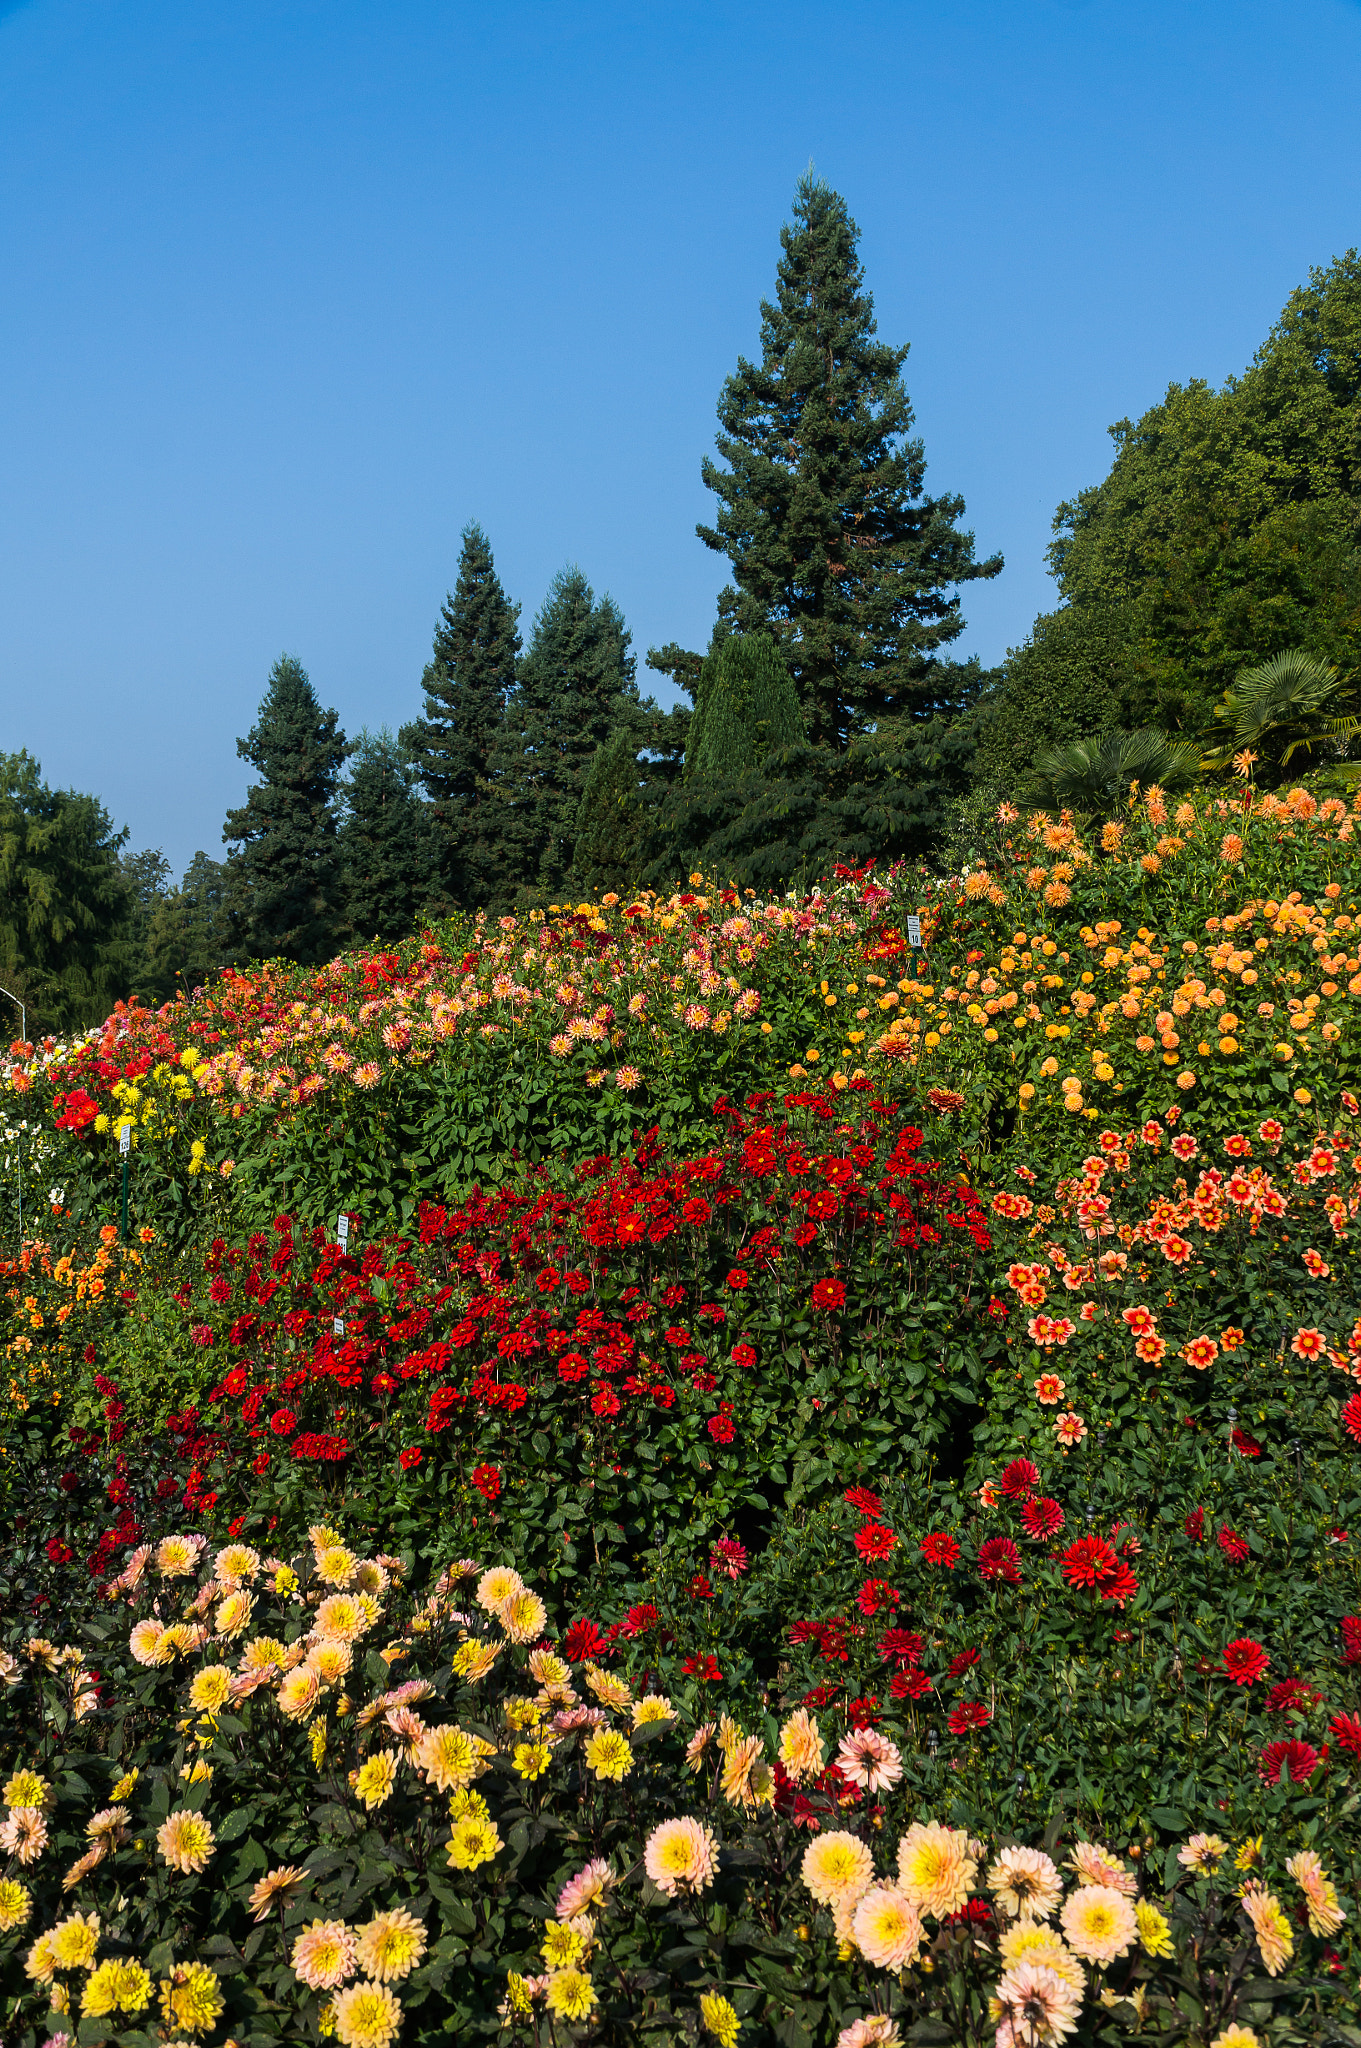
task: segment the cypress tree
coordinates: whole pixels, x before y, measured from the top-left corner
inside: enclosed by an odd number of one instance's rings
[[[705,663],[687,745],[685,774],[714,780],[733,779],[760,765],[769,753],[805,743],[805,729],[795,689],[786,664],[775,642],[766,634],[732,634],[723,639]]]
[[[435,632],[432,659],[423,674],[425,715],[402,729],[400,742],[410,753],[433,804],[439,892],[448,906],[479,906],[499,879],[504,854],[490,825],[490,756],[507,698],[515,683],[519,606],[508,601],[497,575],[487,535],[475,521],[465,528],[455,591],[447,597]]]
[[[559,893],[572,873],[582,795],[595,752],[620,727],[641,737],[645,712],[638,695],[629,633],[618,608],[607,595],[598,601],[581,570],[571,566],[559,572],[537,617],[492,753],[493,829],[504,854],[499,898],[513,897],[517,889]]]
[[[385,727],[376,733],[362,731],[355,745],[349,777],[343,788],[344,808],[339,837],[346,921],[355,940],[404,938],[411,932],[429,898],[436,852],[429,809],[420,798],[414,761],[400,742]]]
[[[782,228],[776,302],[762,302],[761,364],[741,360],[720,394],[717,448],[727,470],[706,459],[702,478],[720,501],[715,525],[696,528],[707,545],[731,558],[734,581],[720,596],[720,613],[744,631],[768,630],[785,653],[813,743],[845,748],[853,731],[893,710],[925,716],[940,708],[932,688],[932,656],[964,629],[955,584],[1000,571],[1001,556],[976,562],[972,534],[958,530],[962,498],[925,496],[923,443],[908,437],[914,415],[899,374],[909,349],[877,343],[873,303],[857,253],[858,231],[842,198],[809,172],[796,189],[792,223]]]
[[[263,781],[248,788],[245,805],[228,813],[222,838],[236,849],[228,858],[231,905],[238,952],[245,958],[281,955],[307,964],[329,957],[337,941],[343,917],[336,804],[339,774],[349,749],[334,710],[322,711],[304,668],[287,654],[275,663],[256,723],[247,737],[237,741],[237,753],[258,771]]]

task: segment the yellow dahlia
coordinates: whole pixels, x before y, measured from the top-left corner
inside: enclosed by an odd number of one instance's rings
[[[1104,1965],[1127,1953],[1138,1937],[1138,1926],[1133,1906],[1123,1893],[1108,1885],[1092,1884],[1078,1887],[1065,1902],[1060,1915],[1061,1924],[1072,1951],[1086,1960]]]
[[[849,1894],[859,1897],[873,1882],[873,1860],[868,1846],[855,1835],[840,1829],[818,1835],[807,1847],[802,1858],[801,1871],[804,1884],[818,1902],[830,1906]]]
[[[716,1869],[718,1844],[707,1825],[692,1817],[682,1816],[662,1823],[653,1830],[645,1844],[644,1863],[647,1874],[657,1888],[670,1898],[681,1892],[697,1893],[711,1885]]]
[[[336,2036],[345,2048],[388,2048],[400,2029],[403,2010],[393,1993],[383,1984],[362,1981],[336,1994],[331,2007]]]
[[[383,1981],[404,1979],[418,1964],[426,1952],[427,1940],[423,1924],[403,1908],[395,1908],[378,1914],[368,1923],[356,1931],[356,1958],[358,1966],[371,1978]]]
[[[896,1972],[915,1962],[926,1934],[916,1906],[896,1887],[877,1885],[865,1892],[856,1905],[852,1925],[852,1939],[870,1965]]]
[[[211,1823],[203,1814],[188,1810],[180,1810],[171,1814],[157,1831],[157,1841],[161,1856],[170,1866],[185,1874],[202,1872],[212,1853],[214,1844],[214,1833]]]
[[[968,1834],[932,1822],[912,1824],[900,1840],[898,1850],[899,1873],[903,1889],[917,1907],[939,1919],[965,1907],[977,1870],[977,1862],[970,1853],[971,1843]]]

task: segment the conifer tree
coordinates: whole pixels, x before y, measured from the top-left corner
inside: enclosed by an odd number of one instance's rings
[[[488,783],[490,754],[515,677],[519,607],[508,600],[497,575],[487,535],[475,521],[465,528],[455,591],[447,597],[435,633],[432,659],[424,671],[425,715],[402,729],[400,741],[410,752],[433,805],[437,855],[437,888],[446,906],[481,906],[499,879],[504,856],[489,825],[491,799]]]
[[[806,743],[804,723],[789,670],[773,639],[763,634],[731,634],[717,643],[703,670],[689,731],[684,774],[714,780],[733,779],[762,764],[769,754]]]
[[[492,755],[493,798],[492,827],[504,857],[498,901],[512,898],[517,890],[560,891],[571,875],[578,831],[578,815],[587,775],[598,747],[621,727],[641,737],[645,712],[638,695],[629,633],[618,608],[607,595],[598,601],[580,569],[570,566],[555,577],[522,659]]]
[[[405,749],[385,727],[376,733],[362,731],[355,745],[349,778],[343,789],[345,807],[339,838],[347,926],[355,940],[397,940],[410,934],[429,896],[436,852],[429,810],[418,793],[415,765]]]
[[[1000,571],[1001,556],[975,561],[972,534],[958,530],[962,499],[925,496],[923,444],[908,437],[914,416],[899,374],[909,349],[877,343],[872,300],[857,253],[858,232],[843,199],[809,172],[797,187],[792,224],[784,226],[775,303],[762,302],[760,365],[741,360],[720,394],[717,448],[726,470],[706,459],[701,475],[720,500],[716,523],[696,529],[708,546],[729,556],[735,581],[720,596],[720,613],[744,631],[769,630],[786,656],[813,743],[844,748],[857,728],[894,711],[926,716],[938,709],[932,690],[932,656],[964,629],[955,584]]]
[[[256,769],[263,779],[248,789],[245,805],[228,813],[223,840],[236,848],[228,860],[231,909],[238,953],[243,958],[281,956],[309,964],[329,957],[339,937],[343,917],[336,803],[339,775],[349,749],[334,710],[322,711],[306,672],[293,656],[284,655],[275,663],[255,726],[237,745],[238,754]]]

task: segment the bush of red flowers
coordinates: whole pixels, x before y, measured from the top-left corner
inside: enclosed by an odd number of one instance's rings
[[[215,1237],[201,1258],[127,1275],[116,1326],[100,1297],[91,1389],[64,1408],[61,1459],[82,1480],[78,1493],[59,1496],[64,1538],[89,1559],[96,1549],[77,1523],[92,1472],[112,1507],[149,1495],[179,1512],[294,1535],[338,1499],[366,1501],[374,1518],[472,1541],[494,1503],[502,1536],[552,1584],[634,1571],[660,1517],[702,1542],[734,1524],[755,1535],[775,1512],[825,1497],[848,1468],[868,1475],[963,1458],[976,1401],[978,1352],[959,1343],[973,1327],[992,1337],[978,1265],[992,1244],[981,1202],[960,1168],[932,1158],[899,1106],[860,1086],[717,1104],[711,1149],[677,1163],[650,1136],[625,1161],[585,1160],[571,1185],[475,1192],[455,1207],[422,1205],[413,1235],[365,1244],[347,1217],[347,1242],[283,1216],[237,1245]],[[26,1418],[34,1469],[51,1460],[48,1409],[35,1403]],[[946,1321],[957,1345],[947,1370],[934,1333]]]

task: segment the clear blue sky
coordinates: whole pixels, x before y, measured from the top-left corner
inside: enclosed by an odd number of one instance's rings
[[[1001,578],[967,592],[965,650],[995,660],[1052,600],[1043,560],[1054,503],[1105,472],[1107,424],[1158,399],[1169,380],[1243,368],[1295,283],[1361,237],[1361,7],[1352,0],[839,0],[652,0],[635,6],[507,0],[495,7],[423,0],[0,0],[0,749],[29,748],[52,781],[98,791],[138,846],[221,854],[221,821],[249,774],[235,754],[279,651],[296,652],[348,731],[409,718],[465,521],[480,518],[527,624],[556,568],[573,559],[621,604],[637,644],[703,641],[725,565],[694,538],[719,386],[740,352],[752,353],[795,180],[811,159],[851,204],[884,338],[913,344],[905,375],[927,446],[929,488],[962,492],[981,552],[1005,552]]]

